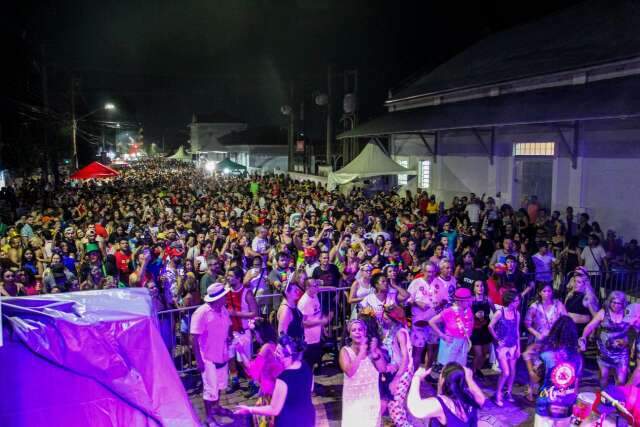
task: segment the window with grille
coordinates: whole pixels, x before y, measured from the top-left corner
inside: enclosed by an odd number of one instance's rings
[[[398,185],[402,186],[407,184],[408,180],[408,175],[406,174],[399,174],[398,177]],[[404,167],[408,167],[408,160],[396,160],[397,163]]]
[[[429,160],[424,160],[419,162],[420,167],[419,172],[419,180],[420,188],[430,188],[430,181],[431,165]]]
[[[523,142],[519,143],[513,143],[513,156],[555,156],[555,142]]]

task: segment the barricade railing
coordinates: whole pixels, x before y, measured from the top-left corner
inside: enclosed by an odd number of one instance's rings
[[[197,369],[191,343],[191,338],[189,332],[191,317],[198,306],[192,306],[158,312],[157,317],[160,332],[179,372],[184,373]],[[352,314],[353,305],[348,303],[348,297],[349,287],[320,290],[318,296],[323,314],[332,316],[330,322],[324,329],[326,349],[336,354],[345,335],[345,328]],[[613,270],[604,272],[588,272],[592,286],[601,305],[610,293],[615,290],[625,292],[631,303],[640,300],[640,270]],[[276,313],[283,297],[280,293],[256,295],[262,317],[277,327]],[[558,272],[554,277],[554,288],[558,297],[564,300],[568,291],[573,272],[564,276]],[[536,291],[532,290],[522,299],[521,306],[522,319],[524,319],[527,309],[536,297]],[[524,286],[536,281],[536,273],[529,273],[524,275]]]
[[[158,327],[166,346],[169,351],[178,372],[183,374],[197,369],[189,332],[191,317],[198,306],[191,306],[161,311],[157,313]],[[343,336],[345,327],[350,315],[350,306],[347,301],[348,287],[340,288],[321,290],[318,295],[323,315],[331,316],[331,321],[324,329],[325,342],[329,351],[337,352]],[[261,316],[276,328],[277,324],[276,314],[283,297],[279,292],[271,294],[257,294],[256,298]]]
[[[615,269],[604,271],[586,271],[593,289],[600,303],[603,304],[611,292],[616,291],[620,291],[626,294],[629,302],[637,302],[640,298],[640,270]],[[569,272],[565,277],[564,283],[567,287],[567,292],[570,292],[571,280],[576,272]]]

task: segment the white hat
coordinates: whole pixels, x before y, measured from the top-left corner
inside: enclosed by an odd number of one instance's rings
[[[221,283],[214,283],[207,288],[207,293],[204,297],[204,302],[212,302],[217,300],[223,297],[228,293],[230,289],[226,287]]]

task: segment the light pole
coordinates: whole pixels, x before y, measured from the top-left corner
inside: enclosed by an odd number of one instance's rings
[[[94,110],[78,118],[75,117],[75,105],[74,96],[72,96],[72,138],[73,150],[74,164],[76,171],[79,167],[78,161],[77,140],[77,134],[78,122],[100,111],[104,110],[111,111],[117,109],[113,103],[107,103],[102,107]]]

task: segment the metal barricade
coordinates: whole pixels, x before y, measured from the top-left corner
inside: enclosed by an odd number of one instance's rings
[[[189,332],[191,317],[198,306],[193,306],[161,311],[157,313],[158,328],[179,374],[185,374],[197,370],[197,366],[193,352],[191,338]],[[350,306],[347,301],[347,293],[350,288],[338,288],[319,291],[318,296],[324,315],[331,315],[331,322],[324,328],[325,348],[336,355],[342,342],[346,325],[350,315]],[[262,317],[276,328],[278,319],[276,315],[282,296],[279,292],[271,294],[257,294],[256,299]]]
[[[198,370],[192,348],[189,330],[191,318],[198,306],[191,306],[182,308],[161,311],[157,313],[158,328],[173,360],[178,373],[184,374],[190,371]]]
[[[588,271],[586,272],[589,277],[591,285],[600,303],[602,305],[612,291],[623,291],[627,296],[629,302],[636,302],[640,301],[640,271],[636,270],[618,269],[605,271]],[[564,281],[567,286],[570,286],[571,280],[575,273],[570,271],[566,276]]]

